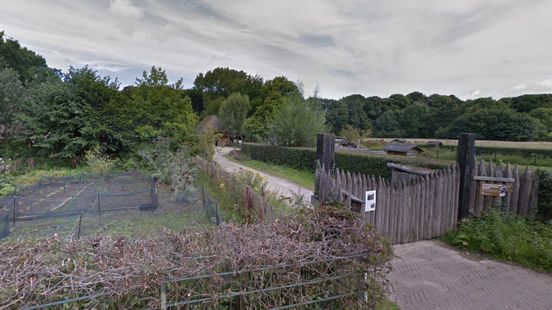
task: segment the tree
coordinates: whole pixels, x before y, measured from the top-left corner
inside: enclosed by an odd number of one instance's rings
[[[535,109],[530,112],[529,113],[529,117],[530,116],[540,121],[540,122],[542,126],[543,136],[542,138],[546,140],[552,140],[552,107],[548,108],[539,108]]]
[[[362,130],[358,130],[350,125],[346,125],[344,129],[340,132],[340,136],[344,137],[348,140],[353,142],[357,144],[357,146],[361,146],[362,145],[362,141],[370,137],[372,133],[372,132],[371,128],[364,129]]]
[[[258,106],[253,115],[247,119],[245,127],[250,139],[254,141],[260,141],[264,140],[268,137],[269,131],[269,124],[272,122],[275,111],[279,109],[285,102],[284,97],[277,92],[273,92],[268,98],[266,98],[262,105]]]
[[[24,99],[21,113],[18,118],[20,126],[24,129],[18,134],[20,140],[26,145],[30,146],[34,154],[46,157],[72,159],[84,155],[84,152],[90,148],[91,138],[90,136],[92,125],[90,116],[93,110],[76,95],[69,86],[58,81],[39,84],[29,89],[29,95]]]
[[[315,144],[317,134],[326,131],[325,120],[325,115],[322,109],[313,106],[307,102],[301,97],[296,95],[287,97],[283,106],[275,112],[273,120],[271,124],[271,141],[276,144],[286,146],[311,146]]]
[[[459,117],[453,122],[448,131],[448,137],[455,138],[462,132],[474,132],[478,139],[495,140],[503,140],[524,141],[536,139],[539,133],[539,122],[528,115],[516,112],[510,109],[494,109],[488,108],[486,109],[480,109],[469,112]]]
[[[0,69],[9,68],[16,71],[21,82],[25,85],[27,85],[34,81],[43,81],[50,77],[55,76],[54,71],[47,66],[46,61],[43,57],[28,49],[21,46],[17,40],[6,38],[4,32],[0,32]]]
[[[221,106],[218,114],[220,120],[223,127],[229,134],[237,136],[244,134],[244,127],[247,114],[250,107],[249,99],[247,95],[243,95],[239,93],[233,93],[223,102]]]
[[[0,69],[0,138],[5,137],[9,137],[13,132],[16,123],[15,120],[15,116],[20,110],[20,106],[21,98],[24,96],[25,90],[19,79],[17,72],[9,68]]]

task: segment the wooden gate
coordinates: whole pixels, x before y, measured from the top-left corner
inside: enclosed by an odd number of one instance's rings
[[[340,202],[360,213],[362,217],[378,231],[387,237],[393,244],[410,242],[437,237],[455,228],[457,222],[460,176],[457,166],[453,165],[445,169],[436,171],[425,176],[404,182],[392,183],[381,178],[336,170],[334,174],[322,168],[317,169],[315,183],[315,197],[320,201],[335,201]],[[367,211],[365,204],[365,193],[372,190],[376,191],[376,202],[374,211]]]

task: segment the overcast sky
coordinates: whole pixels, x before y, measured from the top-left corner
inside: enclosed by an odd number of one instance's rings
[[[0,30],[44,56],[50,66],[62,69],[89,64],[101,72],[118,78],[124,84],[131,84],[142,71],[154,65],[163,67],[172,79],[183,76],[186,87],[190,87],[196,75],[219,66],[235,68],[267,78],[283,75],[294,81],[302,80],[306,96],[318,85],[322,97],[337,98],[355,93],[384,96],[418,90],[428,95],[433,93],[454,94],[462,98],[515,96],[524,93],[552,93],[552,0],[444,0],[440,1],[422,0],[411,1],[403,0],[342,1],[320,0],[179,0],[96,0],[92,1],[58,0],[0,0]]]

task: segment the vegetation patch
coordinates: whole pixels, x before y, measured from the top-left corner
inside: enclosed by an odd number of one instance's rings
[[[550,272],[552,271],[552,223],[541,223],[513,215],[503,215],[494,209],[483,214],[480,218],[466,219],[461,222],[458,230],[446,234],[443,239],[450,244],[473,253],[482,253],[498,259],[509,261],[525,267]]]
[[[175,276],[190,276],[227,271],[251,270],[260,267],[285,265],[289,267],[256,272],[234,273],[230,282],[216,276],[199,279],[189,285],[174,283],[168,287],[166,299],[170,302],[186,300],[195,295],[218,297],[227,293],[281,286],[346,274],[368,273],[369,279],[360,282],[368,295],[368,303],[374,305],[384,300],[383,286],[388,268],[387,263],[391,255],[390,247],[379,234],[352,212],[337,206],[321,206],[314,209],[300,209],[283,220],[270,223],[239,226],[230,225],[197,227],[180,232],[165,231],[150,239],[130,239],[120,236],[116,237],[104,236],[69,242],[56,238],[38,241],[0,244],[0,307],[21,308],[76,297],[95,295],[94,299],[81,301],[70,306],[85,308],[160,308],[160,282]],[[213,306],[232,307],[238,302],[254,305],[278,306],[320,298],[320,289],[328,296],[342,292],[347,288],[340,282],[325,281],[323,285],[305,286],[295,290],[276,290],[266,294],[245,295],[240,298],[215,298]],[[359,308],[361,300],[356,298],[344,298],[333,302],[330,307],[343,308]],[[351,257],[337,262],[330,260],[336,257]]]
[[[290,167],[281,165],[277,165],[265,162],[255,160],[245,159],[237,160],[230,156],[229,155],[229,159],[256,170],[261,171],[270,175],[286,179],[302,187],[312,190],[314,190],[314,175],[311,171],[295,169]]]

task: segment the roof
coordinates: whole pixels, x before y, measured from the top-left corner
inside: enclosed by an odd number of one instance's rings
[[[413,150],[420,152],[424,152],[423,151],[420,147],[415,144],[407,143],[389,143],[384,146],[384,150],[387,151],[406,153],[407,153]]]
[[[433,170],[425,168],[410,166],[402,165],[391,163],[387,163],[387,167],[404,172],[420,175],[427,175],[432,174]]]
[[[206,117],[198,124],[197,131],[200,134],[206,131],[209,127],[213,129],[216,132],[222,132],[224,131],[222,127],[222,125],[219,118],[215,115],[210,115]]]

